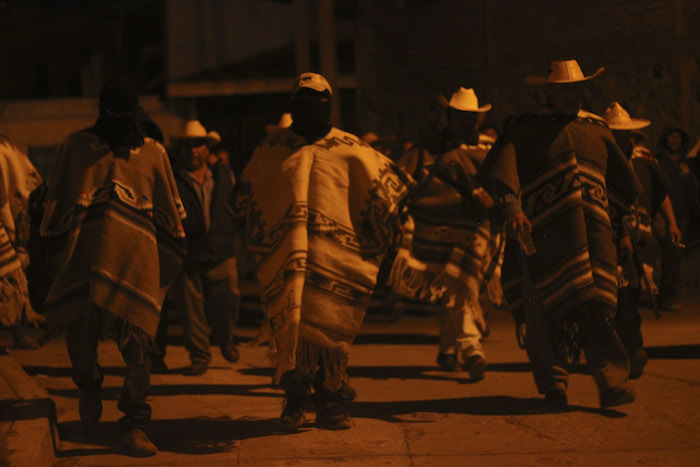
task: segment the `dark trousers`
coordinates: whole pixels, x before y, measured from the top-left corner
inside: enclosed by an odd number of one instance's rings
[[[184,341],[192,363],[207,362],[211,361],[210,342],[221,347],[233,338],[233,330],[237,320],[240,299],[235,259],[231,259],[210,270],[203,272],[183,270],[170,290],[170,297],[173,307],[179,311],[183,321]],[[156,339],[164,356],[165,351],[165,336],[166,322],[165,326],[159,326],[160,337]]]
[[[119,421],[120,430],[126,431],[132,428],[144,428],[151,416],[151,406],[145,401],[150,389],[151,349],[133,333],[120,336],[116,335],[116,340],[126,365],[126,373],[120,399],[117,408],[126,414]],[[72,379],[79,389],[85,392],[92,393],[98,392],[101,388],[103,380],[103,374],[98,361],[98,343],[102,334],[103,326],[100,311],[93,310],[86,318],[74,322],[69,325],[66,332],[66,340],[67,348],[72,367]]]
[[[662,241],[662,256],[659,286],[659,301],[664,302],[678,299],[678,284],[680,280],[680,271],[683,249],[673,244],[666,237]]]
[[[639,288],[623,287],[618,290],[618,301],[617,312],[615,318],[615,327],[619,337],[627,351],[630,352],[643,347],[643,339],[641,331],[641,326],[642,320],[639,311],[639,303],[641,292]]]

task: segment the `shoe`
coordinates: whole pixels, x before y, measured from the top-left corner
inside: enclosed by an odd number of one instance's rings
[[[81,391],[79,402],[79,413],[82,424],[87,429],[91,429],[95,427],[99,421],[102,413],[103,408],[101,398],[101,391],[91,392]]]
[[[121,439],[125,449],[126,449],[128,455],[134,457],[147,457],[155,455],[158,451],[156,446],[152,443],[143,430],[139,428],[132,428],[121,434]]]
[[[351,428],[352,424],[352,421],[342,402],[329,401],[317,407],[317,414],[315,423],[318,428],[333,430],[342,430]]]
[[[159,358],[154,358],[152,361],[151,373],[156,374],[165,374],[168,372],[168,368],[163,358],[157,357]]]
[[[21,330],[17,328],[12,328],[13,343],[12,348],[16,349],[29,350],[34,350],[39,348],[38,342],[33,338],[27,334],[25,330]]]
[[[634,391],[630,386],[625,388],[609,388],[602,393],[600,397],[600,404],[602,408],[614,407],[633,402],[636,398],[636,395]]]
[[[303,401],[299,399],[289,398],[285,398],[285,400],[282,412],[280,416],[280,422],[285,430],[290,431],[296,431],[305,423],[304,413],[304,409],[308,401]]]
[[[544,401],[549,408],[554,411],[559,411],[563,410],[567,407],[568,403],[565,391],[562,389],[555,388],[550,390],[546,393]]]
[[[662,311],[669,311],[667,312],[678,311],[681,307],[680,301],[674,298],[670,298],[660,297],[658,300],[658,309]]]
[[[472,355],[467,361],[464,365],[464,369],[469,373],[471,380],[476,381],[484,380],[487,363],[483,356],[479,355]]]
[[[629,353],[630,357],[630,370],[629,379],[636,379],[640,377],[643,373],[644,368],[648,361],[648,356],[643,348],[639,348]]]
[[[439,353],[437,357],[437,363],[441,371],[452,372],[457,372],[461,371],[461,369],[455,354]]]
[[[198,376],[203,374],[207,372],[208,366],[208,362],[193,362],[190,366],[186,367],[182,370],[183,375],[188,376]]]
[[[239,352],[235,343],[231,338],[227,342],[220,347],[222,356],[229,362],[234,363],[238,361],[240,357]]]

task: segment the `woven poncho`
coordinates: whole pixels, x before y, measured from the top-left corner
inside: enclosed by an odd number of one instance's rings
[[[37,320],[28,301],[28,292],[27,281],[15,247],[20,243],[26,242],[28,235],[28,220],[27,205],[30,193],[41,183],[41,177],[25,154],[4,137],[0,135],[0,325],[11,326],[17,323],[24,311],[31,322]]]
[[[63,145],[48,187],[40,233],[46,239],[49,268],[54,277],[44,307],[48,323],[55,326],[65,324],[84,315],[92,304],[117,316],[153,336],[158,326],[160,309],[167,290],[179,271],[185,249],[185,237],[181,222],[185,215],[165,149],[152,139],[146,138],[143,145],[118,158],[93,132],[83,131],[70,136]]]
[[[375,285],[379,266],[392,238],[399,202],[406,191],[392,163],[354,135],[333,128],[324,138],[310,145],[289,129],[280,130],[263,141],[256,150],[238,182],[233,205],[245,233],[244,243],[257,262],[258,277],[262,287],[262,299],[268,326],[272,360],[277,381],[283,372],[298,367],[297,344],[302,341],[319,349],[331,350],[342,356],[358,332]],[[342,361],[337,361],[325,363],[342,367]]]
[[[617,260],[608,211],[608,196],[615,196],[628,208],[642,189],[628,162],[616,144],[603,119],[581,110],[576,117],[545,113],[524,115],[515,120],[484,162],[484,173],[505,186],[514,194],[521,194],[523,211],[531,222],[536,253],[523,259],[533,280],[535,290],[546,314],[560,316],[593,299],[614,311],[617,301]],[[503,269],[504,292],[515,314],[522,309],[523,292],[518,261],[510,261]]]

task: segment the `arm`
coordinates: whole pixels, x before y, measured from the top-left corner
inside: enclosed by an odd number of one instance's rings
[[[669,233],[671,241],[676,245],[680,245],[682,239],[682,235],[677,225],[674,212],[671,201],[668,195],[667,195],[662,202],[660,206],[660,211],[662,215],[668,224]]]

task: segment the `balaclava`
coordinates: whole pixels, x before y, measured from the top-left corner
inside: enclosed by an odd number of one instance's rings
[[[99,99],[99,116],[94,128],[97,135],[111,147],[112,151],[134,148],[143,144],[143,137],[138,127],[136,119],[138,108],[138,95],[134,86],[128,81],[124,79],[118,79],[107,84],[102,88]]]

